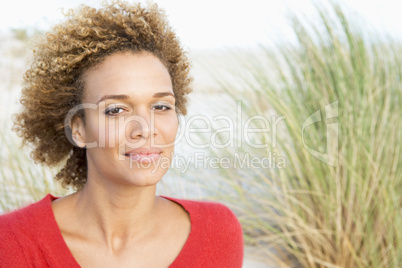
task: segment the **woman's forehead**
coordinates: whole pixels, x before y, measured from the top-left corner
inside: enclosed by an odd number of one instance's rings
[[[100,99],[105,95],[126,95],[138,98],[146,96],[151,96],[158,92],[169,92],[173,93],[172,82],[168,70],[161,61],[157,57],[150,53],[116,53],[106,58],[101,64],[99,64],[96,68],[88,70],[83,78],[85,86],[84,97],[85,101],[93,102]]]

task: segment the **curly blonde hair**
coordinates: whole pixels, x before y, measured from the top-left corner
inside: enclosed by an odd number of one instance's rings
[[[35,162],[53,166],[65,163],[54,179],[60,180],[65,188],[71,186],[76,190],[82,189],[87,179],[87,168],[86,149],[74,146],[66,135],[64,121],[69,111],[74,107],[81,104],[84,88],[82,76],[85,71],[103,61],[105,57],[114,53],[130,51],[135,53],[145,51],[149,52],[158,57],[166,67],[170,75],[176,100],[176,108],[183,115],[187,114],[186,105],[186,94],[191,93],[188,59],[176,35],[168,24],[164,13],[154,4],[144,8],[139,4],[132,5],[121,1],[114,1],[110,3],[104,3],[103,8],[97,9],[82,5],[77,10],[68,10],[66,22],[57,25],[44,37],[40,38],[34,49],[34,62],[24,75],[24,86],[20,102],[23,106],[23,110],[15,116],[14,130],[23,138],[23,143],[30,143],[34,146],[31,155]]]

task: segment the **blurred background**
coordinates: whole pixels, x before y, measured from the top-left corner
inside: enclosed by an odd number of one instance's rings
[[[250,0],[245,2],[224,0],[216,1],[211,0],[199,1],[168,0],[155,2],[165,9],[171,24],[176,30],[184,45],[191,50],[208,49],[227,47],[254,47],[259,43],[272,43],[272,35],[284,35],[286,39],[293,39],[292,32],[287,21],[286,16],[289,11],[300,11],[312,17],[316,12],[311,0],[295,0],[273,1]],[[38,2],[23,0],[7,1],[0,2],[0,32],[4,34],[11,29],[35,29],[44,31],[49,29],[55,23],[60,22],[63,18],[61,11],[76,7],[82,3],[97,7],[101,6],[101,1],[97,0],[80,1],[76,0],[67,1],[57,0],[42,0]],[[365,21],[365,27],[375,28],[381,32],[387,31],[400,39],[402,35],[400,9],[400,5],[397,1],[389,0],[350,0],[348,1],[338,1],[354,15],[362,17]]]
[[[386,0],[312,1],[305,0],[269,1],[211,1],[194,1],[164,0],[155,2],[164,8],[191,60],[194,92],[189,95],[189,112],[184,121],[199,116],[203,120],[194,120],[192,126],[205,129],[210,123],[211,131],[195,133],[180,140],[175,150],[177,158],[158,189],[158,194],[187,198],[215,200],[227,204],[237,215],[243,226],[246,246],[245,267],[401,267],[402,185],[400,146],[402,136],[400,123],[402,23],[401,6],[397,1]],[[32,60],[31,37],[46,33],[55,24],[63,21],[63,12],[82,3],[101,8],[100,1],[54,0],[0,2],[0,196],[0,212],[8,211],[42,198],[47,193],[60,196],[70,193],[72,189],[63,189],[52,179],[57,170],[35,165],[29,157],[29,147],[20,148],[20,140],[12,130],[12,113],[17,112],[22,76]],[[232,136],[226,129],[232,126],[223,117],[235,121],[233,133],[247,123],[252,128],[265,130],[270,122],[270,131],[254,133],[246,138],[242,135]],[[212,158],[219,160],[227,157],[231,164],[210,164]],[[267,162],[252,165],[250,158]],[[209,145],[202,148],[195,148],[194,143]],[[244,165],[230,165],[239,159]],[[267,144],[263,149],[251,144]],[[279,128],[274,132],[272,119]],[[186,168],[181,161],[189,161]]]

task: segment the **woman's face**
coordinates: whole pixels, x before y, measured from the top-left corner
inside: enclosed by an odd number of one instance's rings
[[[79,121],[73,125],[73,134],[78,145],[87,145],[88,181],[93,179],[100,182],[137,186],[149,186],[157,183],[169,168],[173,155],[175,139],[178,127],[178,120],[175,108],[175,99],[170,76],[166,68],[159,59],[149,52],[145,52],[137,54],[119,52],[107,57],[101,64],[88,70],[84,75],[84,92],[83,103],[97,104],[85,111],[85,124]]]

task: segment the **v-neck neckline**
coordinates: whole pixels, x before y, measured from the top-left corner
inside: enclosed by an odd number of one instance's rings
[[[47,202],[47,208],[49,209],[50,217],[49,227],[52,232],[54,236],[53,238],[56,245],[58,245],[58,250],[60,255],[68,257],[68,259],[64,259],[64,262],[73,265],[77,267],[81,267],[74,257],[64,239],[60,229],[56,221],[53,209],[52,208],[51,202],[61,197],[56,197],[49,193],[45,198]],[[190,218],[191,230],[189,235],[183,247],[178,255],[175,260],[168,266],[172,268],[177,266],[178,267],[182,262],[185,263],[184,257],[185,259],[186,252],[190,252],[194,251],[194,241],[198,228],[195,223],[197,222],[189,206],[185,200],[170,197],[162,196],[158,196],[166,199],[176,203],[180,205],[185,210],[188,212]]]

